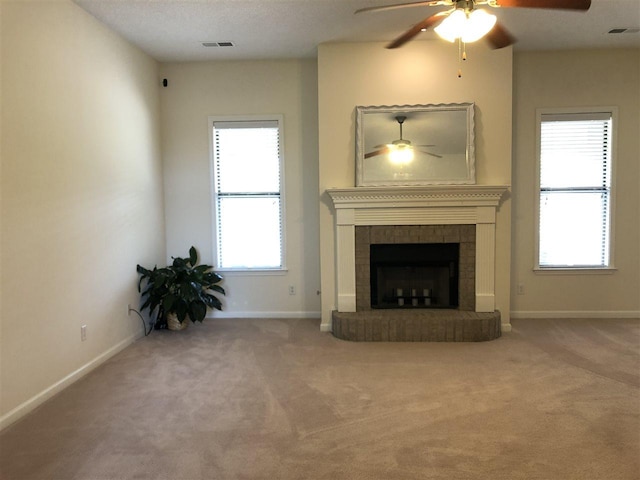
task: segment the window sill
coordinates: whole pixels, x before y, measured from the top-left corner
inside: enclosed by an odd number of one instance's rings
[[[580,275],[584,274],[589,275],[611,275],[618,270],[614,267],[590,268],[554,267],[536,267],[532,270],[535,274],[548,275]]]
[[[261,276],[280,275],[284,275],[288,273],[288,269],[284,268],[274,269],[253,269],[245,268],[247,269],[237,268],[232,268],[228,269],[215,269],[216,273],[219,273],[224,276]]]

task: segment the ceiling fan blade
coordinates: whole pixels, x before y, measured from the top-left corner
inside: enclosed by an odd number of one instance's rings
[[[449,11],[445,12],[440,12],[424,19],[418,23],[387,45],[386,48],[391,49],[397,48],[403,45],[413,38],[422,31],[429,28],[439,22],[442,18],[450,13]]]
[[[485,37],[490,44],[492,49],[498,49],[506,47],[516,42],[516,40],[501,24],[497,23],[494,26]]]
[[[355,14],[367,12],[373,12],[390,10],[409,7],[426,6],[453,5],[453,1],[441,0],[433,0],[429,1],[421,1],[387,5],[375,7],[368,7],[359,9],[354,12]]]
[[[500,7],[514,7],[533,8],[556,9],[581,10],[588,10],[591,4],[591,0],[498,0],[497,2]]]
[[[389,152],[389,149],[388,148],[385,148],[378,150],[367,153],[364,156],[365,159],[375,156],[387,153]]]
[[[438,158],[444,158],[441,156],[430,152],[422,151],[423,154],[424,152],[424,154]]]

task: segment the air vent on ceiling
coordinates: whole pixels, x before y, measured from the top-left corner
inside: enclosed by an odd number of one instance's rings
[[[610,30],[607,32],[610,34],[635,33],[639,33],[640,32],[640,28],[614,28]]]
[[[203,47],[232,47],[234,46],[233,42],[202,42]]]

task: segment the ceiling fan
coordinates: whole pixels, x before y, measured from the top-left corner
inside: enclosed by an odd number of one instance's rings
[[[400,133],[400,138],[388,144],[378,145],[375,146],[376,150],[365,154],[364,157],[365,159],[384,154],[389,154],[391,162],[401,164],[408,163],[414,158],[414,145],[408,140],[403,138],[403,124],[408,117],[399,114],[395,118],[399,125]],[[419,150],[422,152],[433,157],[442,158],[442,156],[431,153],[424,150]],[[436,145],[417,145],[417,147],[433,147]]]
[[[443,38],[452,42],[457,39],[465,43],[469,43],[479,39],[485,37],[493,49],[504,48],[516,42],[515,38],[486,10],[475,8],[484,5],[495,8],[504,7],[577,10],[589,10],[592,0],[433,0],[394,4],[359,9],[354,13],[373,12],[401,8],[425,6],[444,6],[453,7],[448,10],[437,13],[422,20],[391,42],[387,47],[391,49],[400,47],[412,39],[421,32],[435,26],[434,30]]]

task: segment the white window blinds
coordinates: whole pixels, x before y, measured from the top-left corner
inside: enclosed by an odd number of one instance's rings
[[[611,138],[612,118],[611,113],[586,113],[582,114],[541,115],[540,134],[539,247],[539,267],[597,268],[609,266],[611,171]]]
[[[233,121],[217,122],[213,124],[216,230],[218,267],[224,269],[278,269],[283,267],[283,253],[280,136],[280,126],[278,120],[268,121]]]

